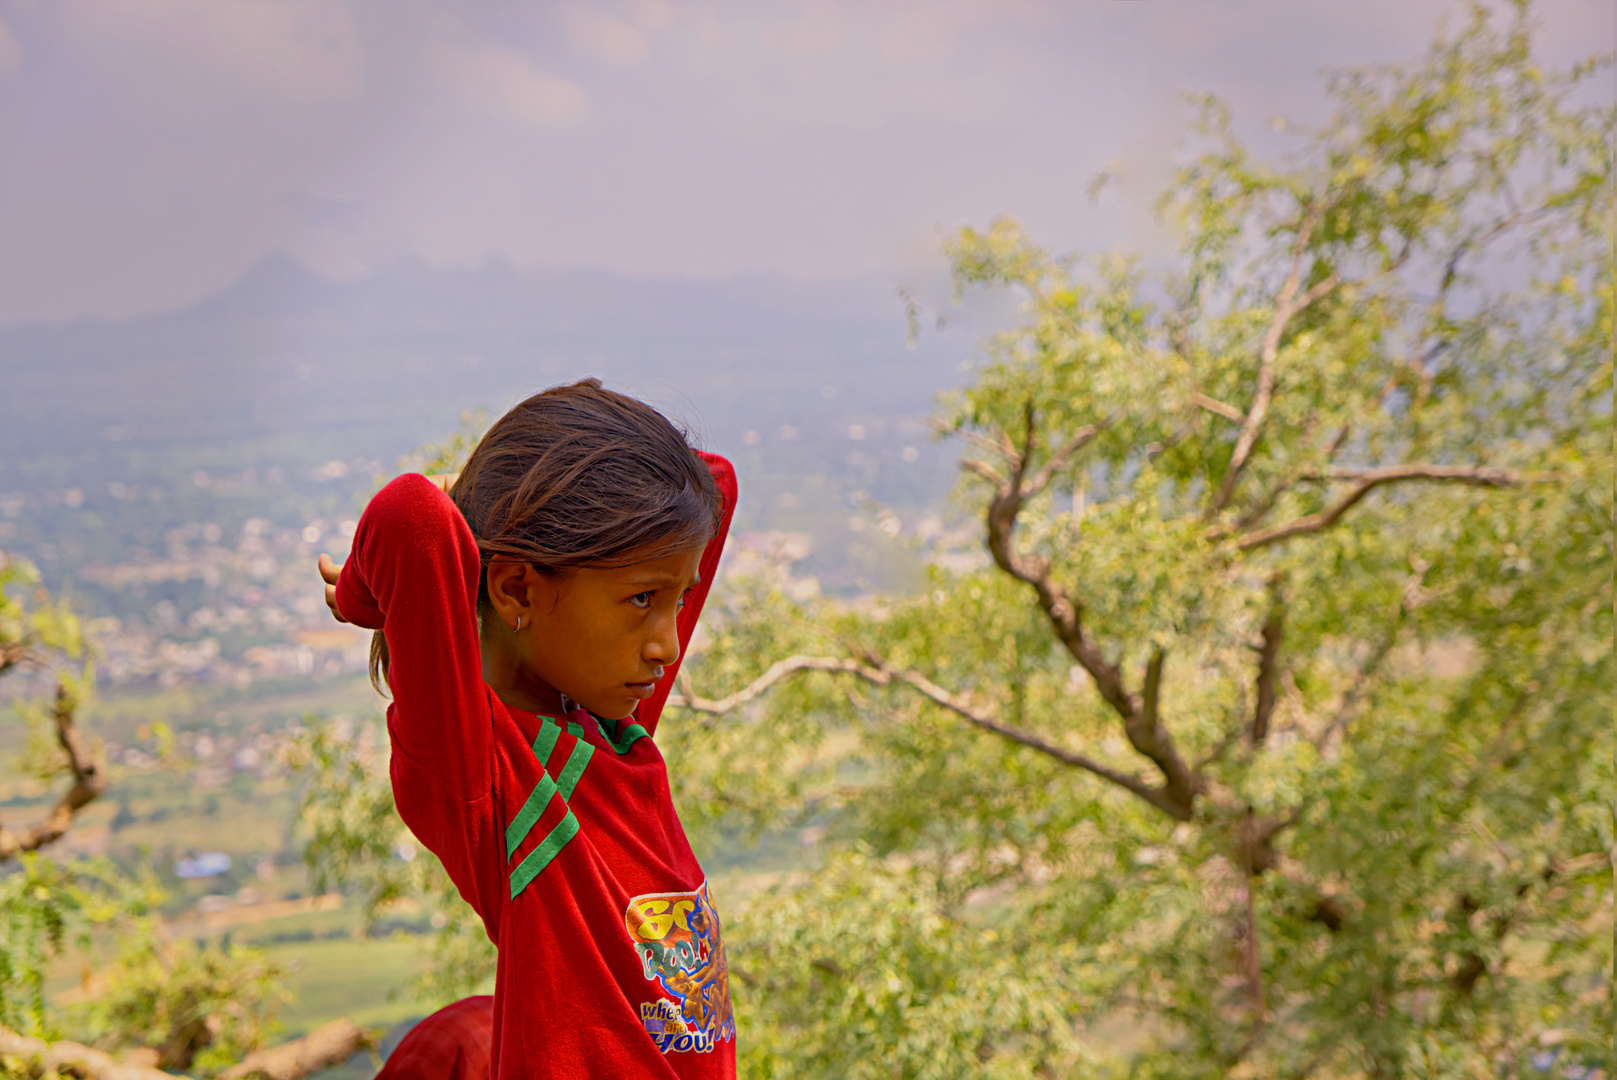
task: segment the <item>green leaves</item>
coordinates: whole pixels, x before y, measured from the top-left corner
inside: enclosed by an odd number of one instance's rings
[[[1070,990],[1083,981],[1084,971],[1071,965],[1072,951],[1010,935],[985,922],[959,918],[937,907],[921,870],[897,868],[857,850],[837,857],[809,886],[776,890],[737,904],[727,930],[738,1019],[741,1072],[750,1076],[927,1077],[1027,1078],[1079,1074],[1092,1060],[1074,1031]]]
[[[91,984],[85,1001],[71,1012],[74,1033],[113,1049],[151,1047],[158,1050],[160,1068],[213,1073],[234,1064],[265,1045],[273,1029],[276,1013],[287,996],[280,983],[286,970],[259,951],[237,945],[173,940],[149,920],[140,920],[121,928],[119,951]]]
[[[20,870],[0,879],[0,1025],[35,1036],[45,1034],[45,971],[48,961],[61,951],[69,919],[83,901],[71,875],[50,861],[29,853],[20,859]]]

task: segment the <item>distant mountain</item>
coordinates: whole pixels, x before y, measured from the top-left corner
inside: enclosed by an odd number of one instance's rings
[[[704,280],[629,277],[589,269],[519,269],[499,261],[468,269],[434,270],[408,264],[356,282],[324,279],[284,255],[261,262],[226,292],[180,310],[121,320],[90,319],[0,327],[0,461],[47,451],[73,453],[88,441],[152,443],[227,440],[302,432],[350,432],[379,452],[378,438],[401,447],[445,430],[464,407],[503,404],[551,383],[590,374],[668,405],[724,442],[751,428],[811,424],[820,417],[924,412],[932,392],[957,376],[936,340],[915,351],[905,348],[902,310],[889,283],[874,279],[821,283],[762,277]]]
[[[973,350],[971,331],[926,334],[918,348],[907,348],[902,307],[890,282],[875,278],[813,283],[760,275],[714,280],[633,277],[588,269],[521,269],[501,262],[445,271],[404,264],[361,280],[331,280],[284,256],[264,260],[224,292],[182,309],[119,320],[90,319],[0,327],[0,545],[37,559],[54,582],[73,581],[74,567],[160,553],[175,527],[210,521],[230,535],[254,517],[288,525],[349,517],[400,453],[453,431],[463,410],[487,406],[492,416],[538,388],[589,375],[651,401],[691,425],[701,443],[735,459],[745,492],[738,527],[814,532],[819,570],[862,580],[878,555],[851,518],[870,498],[915,513],[934,502],[950,483],[952,450],[932,443],[922,421],[936,392],[961,379],[959,361]]]

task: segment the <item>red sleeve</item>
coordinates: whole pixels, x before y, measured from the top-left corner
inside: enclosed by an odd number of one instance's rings
[[[731,462],[715,454],[698,452],[714,477],[721,499],[721,514],[719,527],[705,549],[700,562],[700,582],[692,592],[679,616],[677,624],[681,658],[666,671],[653,696],[638,705],[635,712],[636,722],[653,736],[665,703],[672,689],[706,599],[714,580],[737,500],[737,482]]]
[[[489,693],[483,681],[475,608],[480,569],[479,553],[467,524],[448,496],[420,474],[407,474],[394,479],[373,498],[360,519],[349,559],[342,568],[337,587],[337,608],[351,623],[384,630],[390,656],[389,679],[394,698],[392,734],[395,745],[460,799],[477,800],[489,794],[493,742]]]

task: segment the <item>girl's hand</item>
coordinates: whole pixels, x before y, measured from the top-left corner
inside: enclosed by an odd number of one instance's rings
[[[318,559],[318,569],[321,577],[325,584],[324,592],[326,603],[334,618],[339,622],[347,624],[348,620],[343,617],[338,609],[336,601],[336,586],[341,568],[325,553],[321,553]]]

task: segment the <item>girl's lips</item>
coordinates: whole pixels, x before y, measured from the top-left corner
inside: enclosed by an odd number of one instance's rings
[[[637,683],[632,682],[624,684],[631,695],[645,699],[650,697],[654,694],[656,685],[654,682]]]

